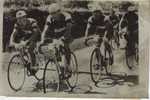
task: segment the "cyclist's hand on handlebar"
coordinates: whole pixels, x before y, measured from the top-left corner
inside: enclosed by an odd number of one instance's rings
[[[15,47],[15,44],[11,43],[10,43],[8,47],[11,48],[11,47]]]
[[[103,41],[107,42],[108,40],[108,39],[105,35],[103,38]]]
[[[15,44],[14,47],[15,45],[15,49],[19,50],[23,48],[23,45],[19,43],[20,44]]]

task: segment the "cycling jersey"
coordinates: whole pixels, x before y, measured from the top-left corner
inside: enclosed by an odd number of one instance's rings
[[[91,29],[93,29],[95,34],[100,35],[98,36],[103,37],[105,33],[105,31],[107,31],[107,35],[105,36],[110,37],[111,37],[113,32],[111,31],[113,31],[112,24],[110,22],[109,18],[106,16],[102,15],[101,18],[97,19],[94,18],[94,16],[91,16],[88,21],[88,25],[89,23],[91,27]],[[105,28],[100,28],[103,27]]]
[[[14,27],[17,31],[17,34],[16,32],[14,39],[15,37],[14,41],[15,39],[15,42],[19,43],[21,41],[19,40],[24,40],[24,41],[29,39],[33,34],[35,34],[33,30],[34,28],[38,28],[37,21],[31,18],[27,18],[27,21],[25,25],[20,25],[17,21],[14,26]]]
[[[123,21],[122,19],[121,27],[124,23],[125,25],[123,26],[127,26],[128,33],[125,37],[127,41],[127,45],[130,46],[130,44],[132,49],[132,46],[135,46],[135,43],[138,43],[138,15],[134,12],[130,12],[126,13],[123,17]]]
[[[124,19],[127,23],[126,22],[127,26],[129,32],[130,31],[138,30],[138,15],[137,14],[132,12],[129,12],[125,14]]]
[[[48,38],[48,37],[53,38],[58,38],[64,35],[66,31],[66,24],[69,22],[71,22],[71,18],[70,14],[69,14],[65,12],[60,12],[62,13],[58,13],[52,16],[53,15],[50,15],[47,17],[46,24],[47,25],[49,26],[49,31],[47,32],[46,33],[45,37]]]

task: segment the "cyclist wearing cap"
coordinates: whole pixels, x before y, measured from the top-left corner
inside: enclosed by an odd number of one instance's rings
[[[40,30],[37,24],[37,21],[36,20],[31,18],[27,18],[27,13],[23,10],[19,10],[16,14],[16,18],[17,20],[15,24],[14,23],[14,28],[12,34],[10,38],[10,46],[14,46],[16,49],[20,49],[25,46],[27,45],[29,46],[28,50],[29,50],[30,57],[31,55],[32,66],[30,74],[33,75],[37,72],[37,69],[34,68],[36,68],[35,65],[35,56],[33,52],[33,51],[36,46],[36,42],[40,40]],[[23,41],[25,42],[22,42]]]
[[[102,12],[102,10],[99,6],[93,9],[93,14],[88,20],[88,22],[85,34],[85,45],[88,39],[88,34],[92,32],[93,32],[100,37],[98,38],[100,39],[96,40],[98,44],[99,48],[100,47],[102,42],[102,38],[103,38],[105,45],[105,49],[106,47],[108,51],[111,52],[112,52],[111,48],[109,44],[110,39],[112,38],[113,32],[113,27],[110,20],[109,21],[109,17],[104,15]],[[111,56],[113,56],[112,54]],[[113,64],[113,61],[112,62]]]
[[[65,46],[66,52],[70,50],[69,48],[69,44],[71,41],[71,30],[72,24],[71,19],[71,15],[66,12],[61,11],[60,5],[56,4],[58,3],[54,3],[50,5],[48,9],[49,13],[48,17],[47,17],[44,29],[42,33],[42,44],[45,44],[44,41],[45,43],[45,40],[49,39],[49,38],[53,40],[54,39],[62,39]],[[64,69],[62,68],[67,68],[69,67],[65,67],[68,65],[62,64],[61,68]],[[64,56],[62,56],[62,61],[65,60]],[[70,55],[67,55],[66,59],[67,58],[68,58],[68,60]],[[67,54],[69,54],[68,52]]]
[[[119,26],[119,30],[120,32],[118,33],[121,33],[121,31],[125,26],[127,29],[127,35],[126,33],[125,37],[127,41],[127,45],[131,48],[130,50],[132,55],[132,51],[135,51],[133,50],[132,50],[135,45],[138,44],[138,15],[136,14],[136,10],[134,5],[130,5],[128,8],[128,9],[127,13],[125,13],[120,22]]]

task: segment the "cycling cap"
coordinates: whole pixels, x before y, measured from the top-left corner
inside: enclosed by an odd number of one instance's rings
[[[102,12],[102,7],[101,9],[100,5],[96,5],[98,6],[93,6],[92,8],[92,12],[98,11]]]
[[[59,5],[56,3],[54,3],[50,5],[48,9],[49,13],[53,13],[57,12],[61,9]]]
[[[135,11],[136,10],[135,6],[129,6],[128,9],[128,11]]]

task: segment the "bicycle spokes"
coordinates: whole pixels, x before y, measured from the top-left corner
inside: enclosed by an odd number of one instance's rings
[[[23,86],[25,81],[26,71],[26,70],[20,56],[18,55],[14,55],[11,59],[9,63],[8,70],[8,74],[7,72],[8,76],[8,81],[11,88],[15,91],[16,91],[20,90]]]

